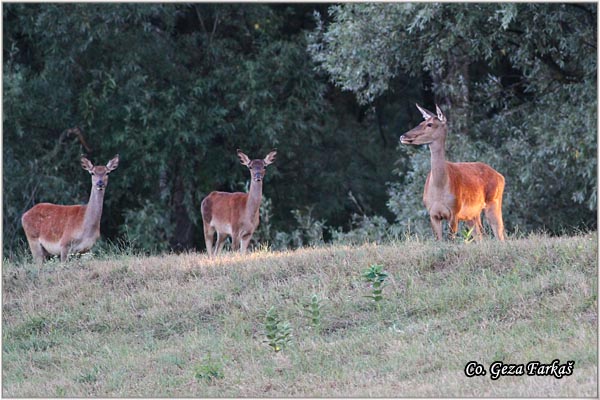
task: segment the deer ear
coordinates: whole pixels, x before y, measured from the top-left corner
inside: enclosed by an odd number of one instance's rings
[[[251,161],[247,155],[243,153],[240,149],[237,149],[237,154],[240,159],[241,163],[242,164],[248,167]]]
[[[89,161],[86,157],[82,156],[81,159],[81,164],[82,168],[86,170],[91,173],[94,167],[90,160]]]
[[[435,114],[421,107],[417,104],[416,105],[416,106],[422,114],[422,115],[425,121],[426,120],[432,117],[435,117]]]
[[[106,166],[109,171],[112,171],[118,167],[119,163],[119,156],[118,154],[114,157],[108,162]]]
[[[437,104],[436,105],[437,118],[443,123],[447,123],[445,122],[447,121],[445,116]]]
[[[274,149],[266,156],[264,160],[265,166],[267,166],[271,164],[275,161],[275,158],[277,153],[276,149]]]

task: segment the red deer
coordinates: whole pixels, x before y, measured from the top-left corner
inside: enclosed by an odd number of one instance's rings
[[[401,143],[411,145],[417,145],[428,144],[431,152],[431,170],[427,177],[424,190],[423,201],[429,213],[432,228],[437,240],[442,240],[442,220],[448,220],[452,238],[456,234],[459,221],[465,221],[469,228],[474,228],[477,239],[481,239],[483,229],[481,221],[481,213],[483,209],[487,219],[497,239],[504,240],[504,229],[502,215],[502,199],[505,181],[503,176],[488,165],[480,162],[448,162],[445,158],[445,143],[447,132],[447,119],[436,104],[437,115],[420,107],[417,103],[417,107],[423,115],[424,121],[416,127],[402,135],[400,139]]]
[[[86,252],[94,245],[100,235],[100,221],[102,212],[104,195],[108,180],[108,174],[117,168],[119,163],[119,156],[117,155],[106,164],[106,166],[95,166],[85,157],[81,158],[81,166],[91,174],[92,184],[91,194],[87,205],[59,205],[48,203],[39,203],[24,213],[21,220],[34,260],[39,263],[51,255],[60,255],[62,262],[66,262],[69,254]]]
[[[215,191],[210,193],[201,203],[201,209],[206,247],[209,256],[217,255],[221,251],[227,236],[232,236],[232,249],[239,249],[243,254],[248,246],[252,236],[259,224],[259,210],[262,198],[262,182],[265,175],[265,167],[269,165],[275,161],[276,151],[272,151],[263,159],[250,160],[248,156],[238,149],[237,153],[242,165],[249,167],[251,174],[251,183],[248,193],[231,193]],[[214,232],[218,233],[215,247],[213,248]]]

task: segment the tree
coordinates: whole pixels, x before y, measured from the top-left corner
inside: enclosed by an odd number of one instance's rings
[[[21,213],[39,201],[67,204],[84,203],[90,190],[78,163],[79,154],[85,153],[95,162],[104,162],[118,152],[122,163],[112,180],[106,196],[102,224],[102,236],[113,241],[122,240],[146,251],[203,247],[199,209],[201,200],[212,190],[244,191],[249,177],[234,153],[238,147],[253,157],[261,157],[274,147],[279,147],[279,158],[268,173],[264,194],[271,208],[268,240],[295,223],[295,210],[313,206],[316,218],[343,225],[357,207],[347,196],[350,189],[366,213],[385,208],[385,182],[393,176],[387,167],[395,155],[388,132],[369,109],[358,107],[351,96],[340,94],[316,70],[306,51],[305,29],[314,27],[312,12],[320,5],[213,4],[10,4],[4,6],[4,251],[11,251],[23,238],[19,220]]]
[[[341,88],[352,91],[360,102],[369,103],[388,90],[393,81],[410,76],[422,89],[421,95],[412,99],[427,104],[439,103],[448,115],[450,124],[449,155],[456,161],[480,160],[489,163],[505,175],[507,183],[504,205],[506,225],[527,230],[545,228],[555,232],[571,228],[596,228],[597,187],[596,178],[596,56],[596,4],[486,4],[402,3],[398,4],[347,4],[329,7],[330,24],[319,20],[319,26],[312,34],[309,49],[313,57]],[[426,152],[401,148],[398,172],[401,181],[391,184],[389,205],[401,226],[417,221],[417,229],[426,229],[419,196],[429,167]],[[410,164],[404,164],[411,151]]]

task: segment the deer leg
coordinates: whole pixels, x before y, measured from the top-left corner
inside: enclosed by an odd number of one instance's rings
[[[70,245],[66,244],[68,245],[61,245],[61,255],[60,253],[61,258],[61,262],[64,263],[68,260],[68,256],[70,247]]]
[[[234,233],[236,234],[232,235],[232,251],[237,251],[239,248],[240,250],[240,234],[238,233]]]
[[[501,241],[504,241],[504,228],[502,216],[501,206],[501,202],[493,202],[489,203],[485,209],[485,214],[487,219],[491,226],[494,233],[495,237]]]
[[[448,220],[450,229],[452,236],[456,231],[458,222],[454,215],[452,211],[445,206],[438,203],[429,208],[431,225],[437,240],[439,241],[443,240],[443,220]]]
[[[482,240],[483,238],[484,231],[481,219],[481,218],[480,214],[476,219],[476,226],[475,230],[477,233],[479,237],[479,240]]]
[[[440,241],[443,240],[442,229],[442,222],[443,220],[439,216],[433,215],[430,218],[432,229],[436,238],[436,240]]]
[[[209,256],[210,258],[213,254],[213,242],[215,230],[214,228],[205,223],[204,226],[204,234],[206,249]]]
[[[217,242],[215,250],[215,255],[218,255],[222,250],[225,243],[226,237],[227,239],[227,234],[223,233],[221,233],[217,231]]]
[[[252,237],[252,233],[245,232],[242,236],[241,239],[241,245],[240,249],[241,253],[245,253]]]
[[[454,240],[456,236],[458,229],[458,222],[459,222],[457,218],[453,216],[449,220],[449,238],[450,240]]]
[[[44,260],[46,257],[46,253],[41,244],[38,240],[27,237],[28,243],[35,263],[42,264]]]

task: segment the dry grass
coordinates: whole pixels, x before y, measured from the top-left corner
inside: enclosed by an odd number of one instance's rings
[[[27,263],[3,265],[3,397],[139,397],[211,397],[434,396],[597,397],[597,234],[565,238],[533,237],[501,243],[491,240],[476,244],[435,243],[410,240],[386,245],[336,246],[285,252],[258,251],[243,257],[233,253],[212,261],[202,254],[165,255],[156,257],[104,256],[99,259],[82,258],[64,265],[49,263],[40,268]],[[573,375],[558,379],[551,377],[504,377],[494,382],[488,376],[467,378],[462,370],[471,359],[488,367],[492,362],[523,363],[534,360],[550,363],[555,359],[576,361]],[[264,341],[264,313],[272,305],[293,328],[292,344],[277,354]],[[383,264],[389,275],[379,309],[366,297],[370,290],[359,276],[370,264]],[[323,299],[320,330],[312,327],[305,307],[314,293]]]

